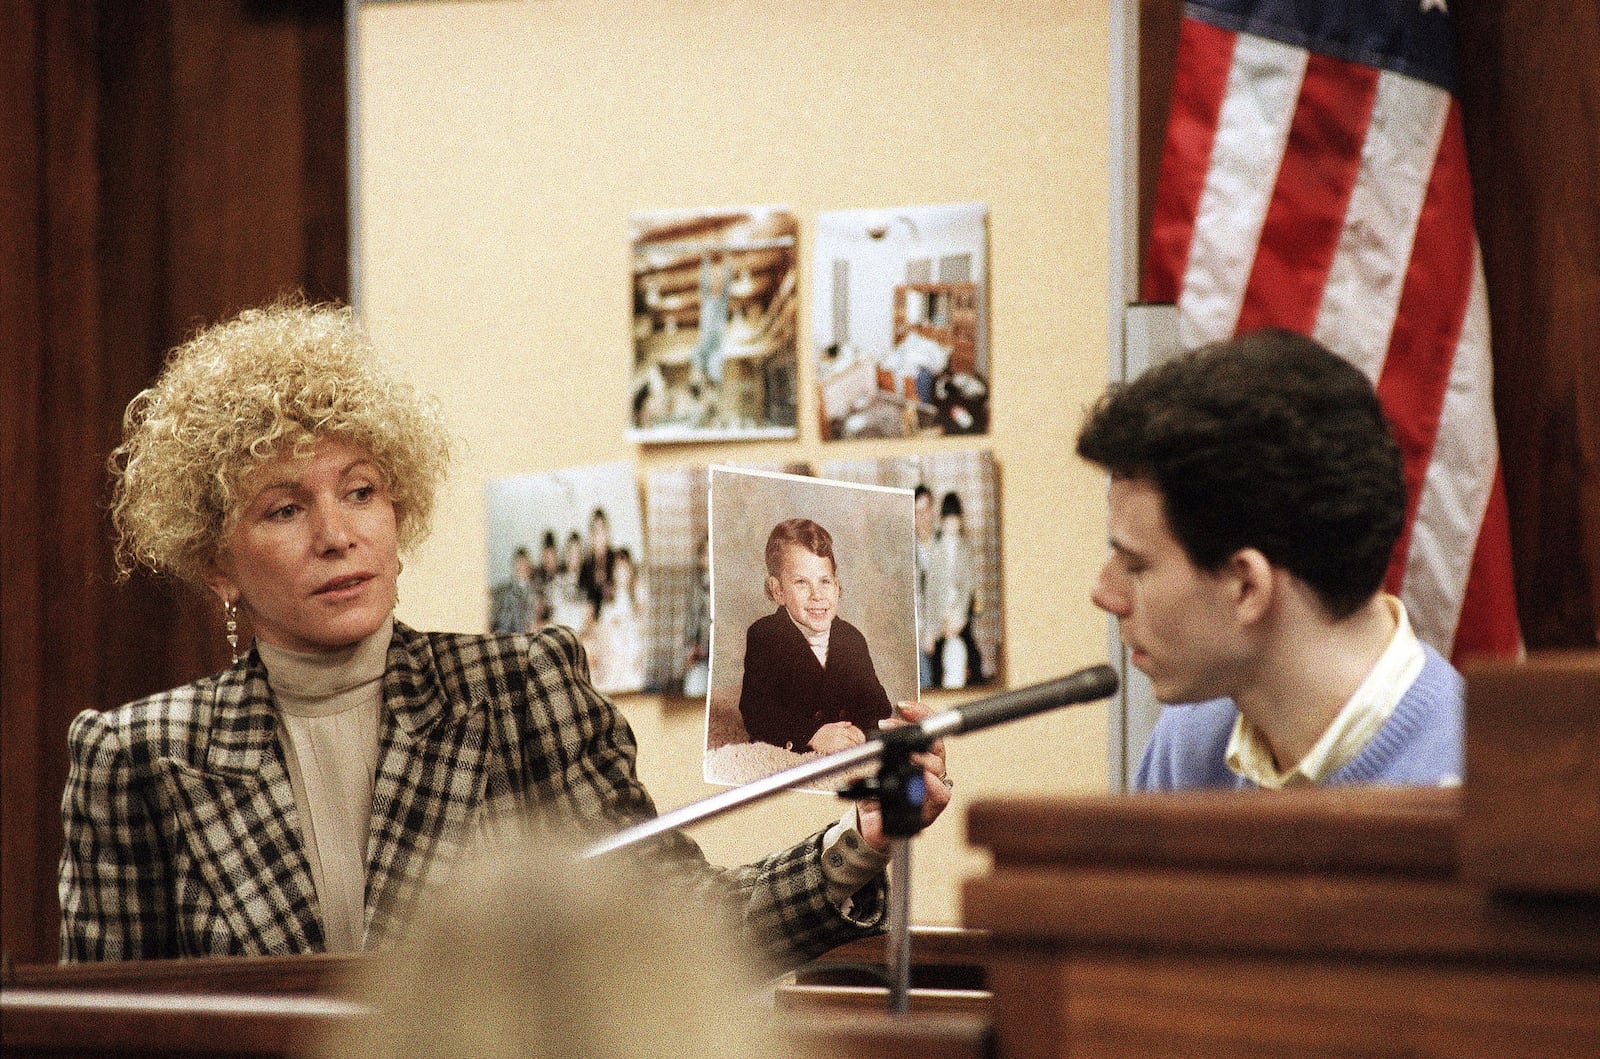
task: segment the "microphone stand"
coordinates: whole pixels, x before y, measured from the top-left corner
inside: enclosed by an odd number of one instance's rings
[[[1097,665],[1044,684],[1004,692],[981,701],[930,716],[919,723],[879,730],[860,745],[809,761],[668,812],[611,835],[584,850],[583,859],[600,856],[725,813],[777,793],[880,759],[876,778],[855,780],[839,793],[847,799],[877,799],[881,808],[885,835],[891,840],[891,877],[889,919],[890,1013],[901,1016],[909,1011],[910,940],[909,927],[910,839],[922,830],[921,810],[927,794],[922,770],[911,759],[912,754],[927,750],[937,739],[1017,719],[1061,706],[1098,700],[1116,692],[1119,677],[1108,665]]]
[[[886,731],[877,776],[853,781],[840,795],[850,799],[876,798],[879,802],[885,835],[891,840],[891,880],[886,962],[889,968],[889,1014],[897,1016],[909,1014],[911,839],[923,829],[922,807],[927,795],[923,770],[911,760],[911,753],[931,746],[931,738],[889,738]],[[913,729],[888,730],[909,732]]]
[[[889,1011],[896,1016],[909,1013],[910,941],[910,839],[923,829],[921,812],[927,789],[921,768],[912,761],[911,754],[927,749],[943,732],[936,727],[931,732],[926,725],[909,725],[880,731],[864,743],[770,775],[679,808],[616,833],[590,846],[582,855],[585,860],[633,846],[670,831],[719,816],[741,806],[878,759],[880,763],[876,777],[855,780],[840,792],[841,797],[853,800],[876,798],[880,804],[885,835],[890,838],[891,876],[889,894],[888,964],[890,968]]]
[[[875,759],[882,754],[882,743],[875,738],[864,743],[760,778],[670,811],[617,832],[589,846],[582,854],[583,859],[590,859],[635,845],[665,833],[720,816],[743,805],[764,799],[776,793],[845,771]]]

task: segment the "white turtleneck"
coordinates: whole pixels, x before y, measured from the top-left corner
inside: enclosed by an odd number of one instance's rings
[[[795,621],[791,615],[790,620],[801,633],[821,666],[825,669],[827,664],[828,649],[831,632],[831,624],[820,633],[814,633],[806,627]]]
[[[258,641],[257,647],[268,674],[283,735],[282,744],[299,815],[305,850],[313,876],[328,952],[362,949],[365,935],[365,897],[368,835],[382,711],[382,681],[394,624],[391,618],[372,634],[350,647],[328,654],[295,652]]]

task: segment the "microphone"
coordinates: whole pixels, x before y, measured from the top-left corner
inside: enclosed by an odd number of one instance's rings
[[[921,722],[875,731],[864,743],[780,771],[641,822],[591,846],[582,856],[587,859],[630,846],[668,831],[720,815],[745,804],[876,759],[924,750],[941,737],[996,725],[1062,706],[1097,700],[1115,693],[1119,683],[1116,671],[1104,663],[1049,682],[997,694],[930,717]]]
[[[1120,682],[1116,672],[1110,665],[1100,664],[1054,680],[993,695],[929,717],[920,723],[879,730],[872,737],[889,742],[925,747],[937,739],[1005,723],[1062,706],[1090,702],[1108,697],[1116,692]]]

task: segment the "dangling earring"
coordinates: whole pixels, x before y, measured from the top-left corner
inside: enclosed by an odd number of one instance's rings
[[[232,663],[236,664],[239,660],[238,643],[237,603],[224,600],[223,605],[225,621],[225,634],[229,645]]]

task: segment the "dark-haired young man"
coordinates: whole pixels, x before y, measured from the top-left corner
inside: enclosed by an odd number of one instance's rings
[[[1100,398],[1078,437],[1078,454],[1110,471],[1110,554],[1091,593],[1094,603],[1115,617],[1134,666],[1147,674],[1164,709],[1134,780],[1137,789],[1238,788],[1350,783],[1433,784],[1458,782],[1462,763],[1462,679],[1447,661],[1412,633],[1402,603],[1380,590],[1407,507],[1401,458],[1370,382],[1358,370],[1309,338],[1273,329],[1215,344],[1168,361]]]

